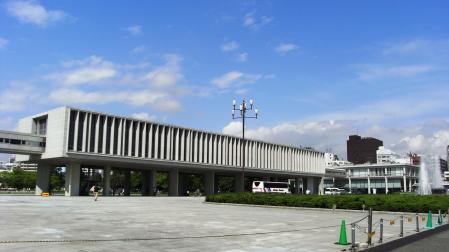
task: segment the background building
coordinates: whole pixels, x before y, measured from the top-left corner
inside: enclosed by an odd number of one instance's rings
[[[395,164],[393,163],[402,164],[411,164],[411,159],[408,157],[402,157],[397,154],[391,150],[386,148],[382,146],[380,146],[378,150],[376,152],[377,160],[377,164]]]
[[[369,137],[365,137],[363,138],[357,135],[351,135],[347,141],[347,160],[354,164],[377,163],[377,158],[376,151],[378,150],[379,146],[383,146],[383,142],[375,138]]]

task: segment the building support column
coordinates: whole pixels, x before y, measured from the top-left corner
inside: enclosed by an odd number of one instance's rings
[[[318,189],[319,183],[316,178],[312,177],[308,177],[310,178],[307,178],[307,189],[308,189],[310,194],[316,194],[318,193]]]
[[[125,169],[124,172],[124,196],[130,196],[131,184],[131,170],[129,169]]]
[[[103,170],[103,196],[110,196],[111,186],[110,188],[111,172],[111,166],[105,166]]]
[[[407,184],[406,177],[407,176],[403,175],[403,192],[407,192]]]
[[[178,195],[176,196],[186,196],[187,194],[188,187],[189,183],[189,174],[179,173],[178,176]]]
[[[168,195],[171,196],[178,196],[179,178],[179,174],[178,169],[172,169],[174,170],[170,170],[168,176]]]
[[[243,174],[240,173],[235,175],[235,192],[244,192],[244,179]]]
[[[388,194],[388,179],[386,175],[385,178],[385,194]]]
[[[352,192],[352,184],[351,177],[348,177],[349,187],[349,192],[353,193]]]
[[[142,196],[154,196],[155,194],[156,185],[157,181],[156,177],[157,171],[153,169],[154,170],[142,171],[142,191],[141,189]]]
[[[300,179],[301,178],[297,177],[295,179],[295,192],[293,193],[298,194],[302,193],[301,192],[300,187],[301,186]]]
[[[302,180],[302,189],[303,187],[302,193],[305,194],[307,193],[307,190],[309,190],[308,185],[308,179],[305,177],[304,177],[300,180]]]
[[[213,172],[209,172],[204,175],[205,195],[214,194],[215,192],[215,173]]]
[[[37,173],[35,195],[40,195],[44,192],[49,192],[50,182],[50,174],[51,166],[48,164],[40,163],[38,164]]]
[[[80,190],[80,181],[81,169],[81,165],[77,163],[72,163],[66,166],[65,185],[65,196],[79,196]]]
[[[324,195],[324,178],[323,176],[320,180],[319,187],[318,186],[318,191],[319,195]],[[334,188],[335,186],[335,178],[333,182],[334,184]]]
[[[413,179],[409,178],[409,187],[408,188],[409,192],[412,192],[412,180]]]
[[[371,190],[370,177],[367,177],[368,190],[368,194],[371,194]]]

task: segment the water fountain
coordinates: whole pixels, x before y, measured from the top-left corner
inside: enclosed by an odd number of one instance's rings
[[[443,188],[443,184],[442,179],[440,172],[439,157],[430,157],[428,158],[421,158],[421,161],[419,173],[419,188],[418,193],[421,195],[432,195],[432,189],[439,189]]]

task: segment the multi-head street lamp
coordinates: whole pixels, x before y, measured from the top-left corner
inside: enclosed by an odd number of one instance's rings
[[[243,188],[239,188],[242,190],[240,191],[244,191],[245,165],[245,149],[246,145],[245,134],[245,122],[247,118],[251,118],[256,119],[258,118],[258,109],[254,109],[254,103],[253,99],[250,99],[249,106],[248,108],[247,103],[244,98],[242,102],[237,108],[236,101],[237,100],[233,100],[232,118],[235,120],[236,119],[242,119],[242,137],[243,143],[241,146],[240,155],[241,153],[242,176],[243,182]],[[248,117],[247,112],[253,112]],[[237,110],[239,114],[235,115]]]

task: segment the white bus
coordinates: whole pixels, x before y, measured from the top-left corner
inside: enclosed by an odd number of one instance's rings
[[[290,193],[289,183],[285,182],[280,182],[260,181],[254,181],[252,185],[252,192],[255,193],[281,193],[285,194]]]

